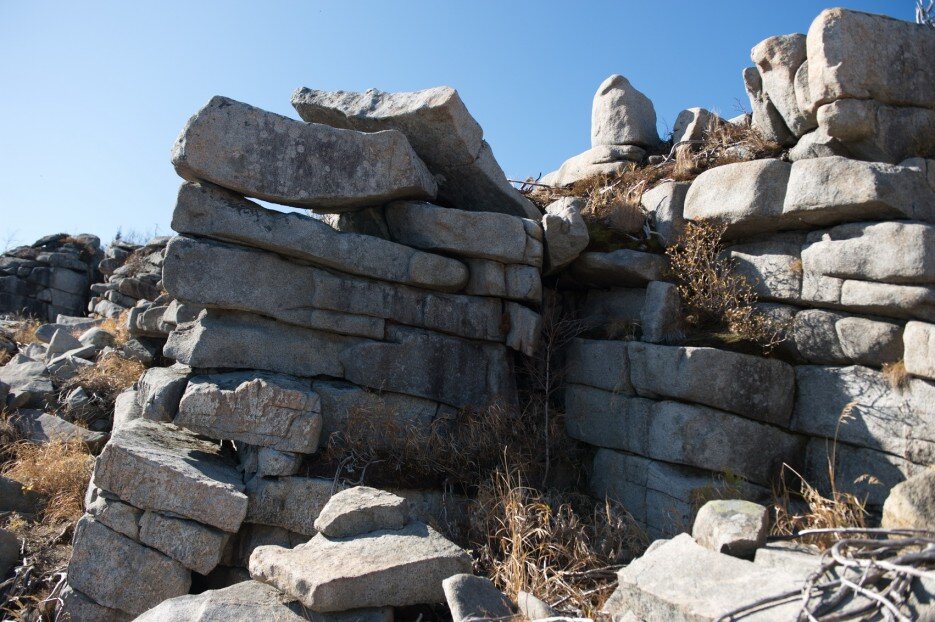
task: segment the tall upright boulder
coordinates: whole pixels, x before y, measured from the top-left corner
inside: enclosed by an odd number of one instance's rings
[[[602,82],[594,96],[592,107],[591,138],[592,147],[603,145],[623,145],[627,144],[651,147],[660,142],[656,128],[656,115],[651,99],[635,88],[623,75],[615,74],[610,76]]]

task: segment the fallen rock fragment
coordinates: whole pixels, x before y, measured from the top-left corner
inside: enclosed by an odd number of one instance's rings
[[[330,538],[344,538],[382,529],[394,530],[403,528],[409,522],[409,504],[407,500],[394,494],[377,489],[364,486],[357,486],[337,493],[330,498],[315,521],[314,526],[319,532]]]
[[[713,500],[706,503],[698,512],[691,535],[697,543],[713,551],[741,558],[752,558],[756,550],[765,544],[768,530],[769,512],[765,506],[743,500]]]

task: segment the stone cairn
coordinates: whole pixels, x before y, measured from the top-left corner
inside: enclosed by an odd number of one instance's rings
[[[88,290],[91,285],[101,280],[97,265],[102,256],[99,237],[88,234],[72,236],[63,233],[46,236],[29,246],[16,247],[0,255],[0,312],[21,313],[32,316],[44,321],[54,321],[59,314],[70,316],[82,315],[88,303]]]
[[[771,358],[684,342],[680,296],[662,252],[592,250],[581,199],[564,198],[540,212],[506,182],[479,127],[451,88],[408,93],[296,91],[292,102],[305,124],[217,96],[191,118],[173,149],[173,164],[185,181],[180,189],[162,272],[167,314],[169,298],[193,312],[169,331],[163,354],[176,365],[151,369],[117,402],[113,435],[99,456],[76,537],[63,601],[73,620],[198,620],[237,608],[244,619],[300,620],[301,606],[326,617],[351,609],[353,618],[391,620],[394,607],[447,600],[457,621],[476,615],[465,592],[486,593],[488,612],[512,613],[495,589],[469,575],[469,558],[431,528],[408,492],[339,488],[334,480],[302,475],[302,464],[360,411],[389,424],[427,426],[461,408],[516,401],[514,353],[535,353],[544,284],[573,305],[590,331],[571,343],[564,395],[568,434],[594,447],[591,491],[621,502],[654,538],[671,537],[622,570],[606,611],[622,619],[710,620],[751,599],[798,587],[814,563],[765,547],[766,509],[734,502],[697,509],[726,480],[736,495],[763,501],[786,463],[827,494],[828,461],[834,456],[835,489],[860,495],[878,512],[892,487],[902,501],[888,503],[883,524],[910,525],[914,496],[935,454],[935,172],[933,145],[935,31],[895,20],[837,9],[821,13],[807,34],[769,38],[752,50],[753,67],[743,72],[754,114],[733,119],[788,147],[788,159],[748,160],[709,169],[691,182],[663,182],[642,195],[641,203],[662,242],[674,243],[687,222],[715,218],[727,224],[725,254],[755,285],[761,310],[789,323],[789,337]],[[618,173],[660,148],[652,103],[621,76],[610,76],[594,96],[591,148],[543,179],[557,187],[601,173]],[[723,119],[696,107],[679,114],[673,143],[691,146]],[[270,210],[250,198],[312,210],[316,217]],[[906,370],[898,384],[887,379],[883,365]],[[789,619],[793,605],[756,619]],[[519,596],[524,613],[535,598]]]
[[[184,179],[171,223],[178,234],[166,246],[160,281],[172,302],[134,303],[131,331],[157,310],[163,324],[172,305],[203,311],[173,325],[163,352],[175,365],[148,369],[134,389],[118,397],[111,438],[99,456],[86,501],[87,513],[77,526],[64,603],[73,620],[127,620],[198,585],[222,587],[255,575],[317,612],[373,607],[362,614],[385,620],[389,607],[445,601],[442,579],[471,570],[469,557],[425,524],[424,507],[432,504],[424,494],[408,493],[405,516],[331,532],[315,521],[336,489],[334,480],[300,475],[304,457],[318,452],[356,411],[406,426],[426,426],[463,408],[517,403],[512,352],[533,353],[539,335],[543,246],[538,210],[506,181],[477,125],[453,89],[441,88],[415,93],[324,93],[301,89],[293,100],[306,124],[217,96],[189,120],[173,150],[173,164]],[[130,286],[158,286],[116,269],[111,274],[107,291],[147,298],[152,290],[128,292]],[[245,196],[316,211],[315,217],[266,209]],[[245,582],[239,589],[259,590],[255,597],[283,599],[278,590]],[[291,571],[293,565],[322,576],[324,587],[310,588],[311,575]],[[106,302],[124,301],[111,293]]]

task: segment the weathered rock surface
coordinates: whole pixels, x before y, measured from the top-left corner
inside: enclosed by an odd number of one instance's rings
[[[102,606],[67,584],[63,589],[60,596],[62,600],[61,614],[64,619],[76,622],[84,620],[89,620],[97,622],[129,622],[135,619],[134,615],[115,609]]]
[[[445,291],[456,291],[465,285],[468,277],[466,266],[456,260],[413,249],[374,236],[354,233],[341,233],[319,220],[294,212],[286,213],[269,210],[214,185],[186,183],[180,188],[171,226],[178,233],[202,236],[248,245],[312,262],[318,265],[365,277]]]
[[[631,381],[638,395],[649,397],[666,397],[694,402],[735,413],[756,420],[784,426],[788,424],[791,413],[795,375],[792,366],[774,359],[768,359],[711,348],[677,347],[631,342],[628,348]]]
[[[782,430],[711,408],[671,401],[658,402],[642,398],[632,398],[581,385],[566,386],[566,429],[569,435],[594,446],[623,450],[658,460],[720,472],[731,472],[753,482],[768,485],[784,463],[794,467],[803,464],[804,445],[798,438]]]
[[[139,525],[144,513],[143,511],[119,500],[116,496],[98,488],[92,480],[85,495],[85,510],[93,519],[116,532],[126,536],[132,540],[139,541]]]
[[[935,380],[935,325],[927,323],[913,321],[907,323],[903,335],[903,342],[905,350],[904,364],[908,373],[931,380]]]
[[[437,603],[445,600],[441,581],[455,574],[470,572],[471,563],[468,555],[424,523],[413,523],[400,530],[381,530],[356,538],[330,539],[320,534],[305,544],[290,550],[277,547],[258,547],[250,558],[251,577],[275,586],[287,594],[295,597],[311,610],[320,612],[343,611],[351,608],[392,606],[397,607],[423,603]]]
[[[35,513],[42,498],[37,492],[24,487],[21,483],[15,480],[4,476],[0,476],[0,512],[7,512],[11,511],[23,514],[31,514]]]
[[[457,210],[419,202],[395,202],[387,206],[385,213],[390,234],[397,242],[416,248],[508,263],[519,263],[541,267],[543,259],[542,231],[538,222],[503,214]]]
[[[558,613],[546,603],[533,595],[527,592],[520,590],[517,595],[517,606],[519,610],[528,620],[532,621],[541,620],[547,618],[557,617]]]
[[[681,335],[682,324],[681,300],[677,288],[674,284],[661,281],[653,281],[648,284],[646,291],[646,297],[640,313],[640,324],[642,331],[642,340],[651,343],[657,343],[677,341]]]
[[[177,562],[152,549],[139,544],[111,530],[87,516],[79,520],[75,528],[73,552],[68,568],[68,577],[70,585],[99,604],[112,609],[117,609],[137,616],[166,599],[188,593],[191,580],[190,571]]]
[[[6,406],[11,409],[29,406],[43,407],[46,399],[53,394],[54,389],[45,365],[22,354],[16,354],[4,365],[0,369],[0,384],[7,386],[8,390],[6,401]]]
[[[147,370],[140,378],[137,385],[137,399],[140,409],[141,416],[154,421],[171,422],[174,418],[178,410],[179,402],[186,387],[191,370],[187,366],[177,364],[169,367],[154,367]]]
[[[713,551],[741,558],[752,558],[756,550],[765,545],[769,526],[769,511],[765,506],[742,500],[713,500],[704,504],[697,514],[691,535],[698,544]]]
[[[255,477],[247,483],[246,491],[249,501],[245,522],[281,527],[290,531],[310,536],[317,533],[314,522],[332,495],[334,484],[332,479],[297,477],[265,478]]]
[[[701,107],[693,107],[681,111],[677,116],[672,128],[672,142],[676,145],[683,142],[700,141],[710,134],[722,120],[714,113]]]
[[[559,169],[543,176],[537,183],[557,187],[568,186],[580,181],[597,176],[616,176],[631,167],[633,162],[640,162],[645,158],[646,152],[643,148],[633,145],[598,145],[563,162]]]
[[[800,252],[805,237],[803,233],[790,233],[772,234],[769,238],[732,245],[727,248],[725,254],[733,262],[735,274],[743,276],[752,287],[759,301],[784,301],[795,302],[801,299],[802,275]]]
[[[686,195],[691,184],[687,182],[666,181],[659,184],[642,194],[640,203],[644,210],[651,214],[655,225],[655,230],[659,235],[664,245],[668,246],[674,244],[682,233],[684,226],[683,212]]]
[[[383,529],[396,530],[403,528],[409,521],[409,504],[407,500],[392,493],[365,486],[357,486],[337,493],[331,497],[314,522],[315,530],[330,538],[345,538]]]
[[[657,547],[618,572],[618,591],[612,596],[610,608],[605,608],[610,614],[615,603],[624,604],[639,620],[716,621],[725,613],[739,607],[776,594],[801,588],[803,578],[779,570],[760,567],[751,562],[716,553],[699,545],[687,534],[681,534]],[[799,602],[787,602],[779,605],[759,610],[745,617],[750,620],[765,621],[784,621],[794,618],[799,609]]]
[[[207,591],[200,594],[181,596],[167,600],[137,618],[137,622],[252,622],[260,620],[271,622],[301,622],[307,620],[299,604],[284,596],[274,587],[253,581],[245,581],[223,589]]]
[[[191,181],[205,180],[245,195],[277,203],[328,211],[340,211],[365,207],[398,199],[433,199],[438,188],[432,175],[410,146],[404,135],[396,131],[368,133],[339,129],[319,124],[306,124],[223,97],[215,96],[189,120],[173,147],[172,162],[180,176]]]
[[[935,469],[930,468],[892,488],[883,506],[882,527],[890,529],[918,529],[931,530],[935,529]]]
[[[809,89],[815,106],[839,99],[871,99],[894,105],[935,108],[935,70],[929,60],[935,56],[935,39],[930,30],[924,26],[883,16],[837,8],[823,10],[810,25],[807,40],[807,52],[809,60]]]
[[[22,438],[33,443],[41,444],[56,441],[79,441],[85,444],[92,453],[97,453],[107,440],[107,433],[97,432],[73,424],[55,415],[38,410],[20,409],[8,419]]]
[[[743,69],[742,76],[745,88],[752,109],[751,124],[752,128],[759,132],[766,140],[782,145],[788,145],[794,142],[794,137],[786,125],[782,117],[764,90],[762,76],[756,67],[748,67]]]
[[[539,269],[533,266],[521,264],[509,264],[483,259],[469,258],[464,260],[469,270],[469,279],[463,293],[476,296],[490,296],[525,302],[529,302],[539,305],[542,300],[542,283]]]
[[[309,382],[287,376],[258,372],[234,372],[226,374],[198,376],[191,379],[180,402],[175,424],[192,430],[201,435],[222,440],[233,440],[287,452],[314,453],[317,449],[322,424],[319,396],[311,391]]]
[[[446,578],[443,582],[443,588],[453,622],[465,622],[469,620],[495,620],[509,618],[513,615],[513,607],[508,598],[494,586],[489,579],[469,574],[458,574]]]
[[[797,101],[795,87],[795,77],[799,67],[806,61],[806,36],[801,34],[792,34],[770,37],[756,45],[751,52],[751,59],[756,65],[761,77],[764,91],[793,135],[798,137],[817,126],[813,110],[802,111]]]
[[[271,253],[219,242],[177,236],[168,246],[164,274],[165,287],[177,298],[208,307],[256,312],[289,323],[330,332],[381,339],[384,333],[384,319],[478,339],[502,341],[499,323],[502,307],[498,300],[429,291],[334,273],[315,267],[298,265]]]
[[[554,273],[571,263],[587,246],[589,242],[589,236],[587,227],[580,213],[586,205],[586,201],[582,198],[574,197],[565,197],[548,205],[542,219],[545,247],[547,273]]]
[[[570,343],[567,358],[566,382],[587,385],[617,394],[635,395],[630,380],[628,345],[626,341],[593,340],[577,338]]]
[[[570,266],[571,275],[582,284],[592,287],[638,287],[652,281],[661,279],[668,265],[666,258],[662,255],[626,249],[621,249],[606,253],[589,251],[582,253]]]
[[[441,199],[459,209],[486,212],[498,212],[538,219],[538,210],[507,181],[488,144],[483,139],[483,130],[466,108],[456,90],[449,87],[437,87],[415,92],[387,93],[372,89],[362,93],[318,91],[306,88],[299,89],[292,95],[292,104],[305,121],[370,132],[392,129],[402,132],[432,172],[443,176],[438,192]]]
[[[930,136],[935,130],[935,110],[928,108],[891,106],[872,100],[841,99],[821,106],[817,109],[818,130],[808,135],[816,137],[812,140],[837,154],[864,160],[897,164],[908,158],[919,156],[932,158],[935,154],[935,147],[930,140],[919,140],[923,136]]]
[[[817,309],[809,309],[796,313],[792,322],[792,341],[799,356],[808,363],[825,364],[881,366],[885,363],[893,363],[903,358],[903,327],[897,323]]]
[[[591,143],[593,148],[602,145],[635,145],[652,147],[659,143],[656,127],[656,114],[651,100],[631,85],[625,77],[616,74],[608,77],[598,88],[593,100],[591,126]]]
[[[141,519],[139,533],[140,542],[158,550],[181,563],[187,568],[204,575],[209,573],[219,562],[230,534],[228,534],[195,522],[161,514],[157,512],[146,511]]]
[[[135,419],[116,430],[98,459],[95,471],[95,484],[136,507],[185,517],[232,533],[237,531],[246,514],[247,498],[243,493],[243,483],[234,465],[221,455],[219,447],[173,425],[152,422],[144,419]]]

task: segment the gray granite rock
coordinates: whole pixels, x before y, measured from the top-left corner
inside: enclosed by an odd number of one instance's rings
[[[818,125],[813,110],[801,110],[796,96],[795,79],[798,69],[806,60],[806,35],[794,34],[769,37],[755,46],[751,51],[751,59],[755,64],[761,77],[764,91],[793,135],[799,137]]]
[[[818,309],[808,309],[796,313],[792,322],[791,337],[799,357],[807,363],[825,364],[881,366],[885,363],[893,363],[903,359],[903,326],[898,323]]]
[[[586,201],[582,198],[576,197],[564,197],[548,205],[542,219],[542,225],[544,233],[547,273],[554,273],[571,263],[587,246],[589,242],[589,236],[587,227],[580,213],[586,205]]]
[[[97,453],[107,440],[107,433],[97,432],[78,426],[55,415],[38,410],[21,409],[9,417],[9,421],[23,439],[33,443],[43,444],[55,441],[67,442],[79,441],[85,444],[91,453]]]
[[[382,529],[395,530],[403,528],[409,521],[409,505],[406,499],[385,491],[364,486],[356,486],[337,493],[330,498],[313,523],[318,532],[330,538],[343,538],[355,536]]]
[[[22,354],[16,354],[4,365],[0,369],[0,382],[8,387],[6,405],[10,410],[29,406],[42,407],[47,399],[52,395],[54,389],[45,365]]]
[[[247,483],[246,491],[249,501],[245,522],[281,527],[290,531],[310,536],[317,533],[314,522],[331,497],[335,487],[332,479],[297,477],[267,478],[255,477]]]
[[[620,249],[609,252],[583,252],[570,266],[571,274],[575,280],[586,286],[599,288],[606,287],[640,287],[651,281],[661,279],[668,266],[668,262],[663,255],[626,249]]]
[[[907,323],[903,335],[903,341],[905,352],[904,364],[907,372],[913,375],[935,381],[935,324],[912,321]]]
[[[447,604],[451,614],[453,622],[466,622],[470,620],[497,620],[509,618],[513,615],[513,606],[509,599],[485,577],[481,577],[470,574],[456,574],[445,579],[442,584]]]
[[[139,538],[141,543],[158,550],[181,563],[187,568],[204,575],[209,573],[219,562],[230,534],[212,528],[193,521],[165,515],[147,510],[140,521]]]
[[[591,147],[602,145],[634,145],[651,147],[660,143],[656,128],[656,114],[651,100],[638,90],[623,76],[615,74],[605,79],[598,88],[593,99],[591,123]]]
[[[935,529],[935,470],[927,469],[892,488],[883,506],[882,527],[890,529],[914,529],[931,530]]]
[[[646,150],[636,145],[598,145],[566,160],[557,170],[547,174],[539,179],[538,183],[556,187],[569,186],[584,180],[597,177],[614,177],[624,172],[632,167],[634,162],[642,162],[646,155]]]
[[[134,615],[115,609],[104,607],[69,585],[65,585],[60,595],[62,603],[60,614],[64,619],[76,622],[84,620],[90,620],[96,622],[129,622],[135,619]]]
[[[400,199],[433,199],[438,189],[434,178],[412,149],[404,135],[396,131],[369,133],[338,129],[319,124],[306,124],[217,95],[190,118],[173,147],[172,162],[179,174],[190,181],[205,180],[248,196],[283,204],[329,211],[344,211]]]
[[[137,386],[137,399],[142,417],[153,421],[170,422],[175,418],[179,406],[179,402],[186,387],[191,371],[187,366],[176,364],[169,367],[154,367],[145,371],[138,381]]]
[[[769,526],[769,511],[765,506],[742,500],[712,500],[704,504],[698,512],[693,527],[692,536],[698,544],[713,551],[737,557],[751,559],[754,555],[757,549],[765,545]]]
[[[641,195],[640,202],[641,207],[653,217],[654,229],[665,246],[674,244],[682,233],[685,221],[683,215],[685,198],[691,184],[687,182],[664,181],[655,186]]]
[[[135,541],[139,541],[140,522],[145,512],[121,501],[114,495],[98,488],[92,478],[85,496],[85,512],[98,522],[118,533],[122,534]]]

